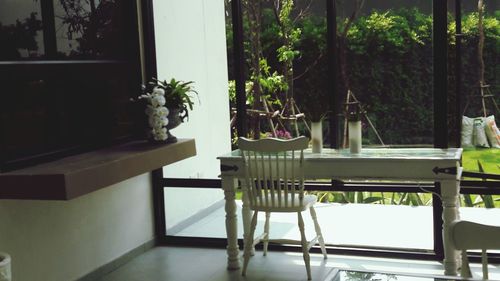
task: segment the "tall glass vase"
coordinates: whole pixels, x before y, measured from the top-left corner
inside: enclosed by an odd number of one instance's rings
[[[361,121],[349,121],[348,124],[349,145],[350,152],[353,153],[359,153],[361,152],[362,142]]]
[[[320,153],[322,152],[323,144],[322,123],[321,121],[318,122],[311,122],[311,131],[312,151],[314,153]]]

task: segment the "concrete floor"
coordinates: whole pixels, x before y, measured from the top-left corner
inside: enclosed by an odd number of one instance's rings
[[[305,269],[301,253],[279,252],[269,252],[267,257],[262,256],[262,251],[257,251],[255,256],[251,258],[246,278],[241,276],[240,270],[230,271],[226,270],[226,251],[222,249],[179,247],[157,247],[139,256],[97,281],[244,281],[258,280],[263,281],[290,281],[307,280]],[[334,268],[398,273],[407,275],[424,276],[441,275],[443,269],[441,263],[430,261],[421,261],[358,257],[330,255],[325,261],[322,256],[317,254],[311,254],[311,260],[312,274],[313,280],[331,280],[331,273]],[[500,266],[490,266],[490,280],[500,280]],[[480,265],[472,264],[472,272],[477,275],[481,272]],[[407,277],[403,280],[412,280]],[[414,280],[422,280],[415,277]]]

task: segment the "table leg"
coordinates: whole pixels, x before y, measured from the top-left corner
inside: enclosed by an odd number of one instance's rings
[[[445,275],[451,275],[456,276],[458,268],[460,264],[460,253],[451,245],[451,233],[449,232],[450,224],[455,220],[459,219],[459,190],[460,182],[457,180],[448,180],[446,181],[441,181],[441,190],[443,209],[443,235],[444,257],[443,263],[445,270]]]
[[[242,216],[244,233],[243,234],[244,240],[243,238],[244,244],[247,240],[247,236],[250,232],[250,226],[251,220],[253,213],[250,209],[249,206],[249,202],[248,195],[245,188],[242,186],[242,192],[243,190],[242,199],[243,203],[242,210]],[[253,256],[255,253],[255,249],[254,245],[251,249],[251,255]],[[241,185],[245,185],[245,181],[241,181]]]
[[[235,190],[237,185],[237,181],[234,177],[228,176],[222,176],[222,187],[224,191],[226,219],[225,220],[226,225],[227,243],[228,243],[227,247],[228,263],[227,268],[231,270],[240,269],[239,250],[237,238],[237,220],[235,196]]]

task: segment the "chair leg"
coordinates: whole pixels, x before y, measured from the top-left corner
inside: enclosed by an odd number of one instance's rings
[[[484,280],[488,280],[489,279],[488,268],[488,260],[487,253],[486,249],[482,249],[482,264],[483,278]]]
[[[269,228],[270,212],[266,212],[266,218],[264,228],[265,236],[263,240],[263,255],[266,256],[267,254],[268,247],[269,241],[269,234],[270,236]]]
[[[462,262],[460,275],[464,278],[471,278],[473,277],[471,272],[469,264],[466,250],[462,250]]]
[[[324,239],[321,230],[320,226],[317,220],[317,216],[314,207],[311,206],[310,209],[310,213],[314,223],[316,234],[319,238],[318,238],[322,253],[324,255],[324,259],[327,259],[327,254]]]
[[[249,235],[248,234],[247,239],[244,246],[244,255],[243,253],[244,258],[244,262],[242,270],[242,276],[245,276],[250,257],[252,256],[252,250],[254,239],[254,233],[256,228],[258,211],[254,211],[254,212],[251,223]]]
[[[251,220],[253,213],[253,212],[249,207],[250,204],[249,199],[248,191],[246,191],[247,186],[243,186],[243,185],[247,185],[245,181],[242,181],[242,188],[243,192],[242,200],[243,202],[242,211],[243,233],[244,242],[246,242],[249,231],[250,233]],[[253,246],[251,251],[253,256],[255,252],[255,248]]]
[[[301,241],[303,253],[303,258],[305,263],[308,279],[309,280],[311,280],[310,255],[309,257],[308,246],[308,242],[305,235],[304,224],[304,223],[301,212],[298,212],[298,223],[301,236]]]

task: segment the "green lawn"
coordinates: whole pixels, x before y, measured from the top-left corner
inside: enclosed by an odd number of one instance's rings
[[[496,174],[500,174],[500,149],[492,148],[486,148],[484,149],[479,148],[475,149],[464,149],[462,157],[462,166],[465,171],[481,172],[478,163],[478,159],[481,164],[484,173]]]
[[[464,149],[462,157],[462,164],[464,171],[481,172],[491,174],[500,174],[500,149],[492,148],[474,148],[470,149]],[[464,195],[462,198],[462,204],[466,206],[475,206],[482,207],[486,206],[500,208],[500,195],[485,195],[481,196],[477,195]],[[471,178],[463,177],[467,180],[481,180],[476,178]]]

